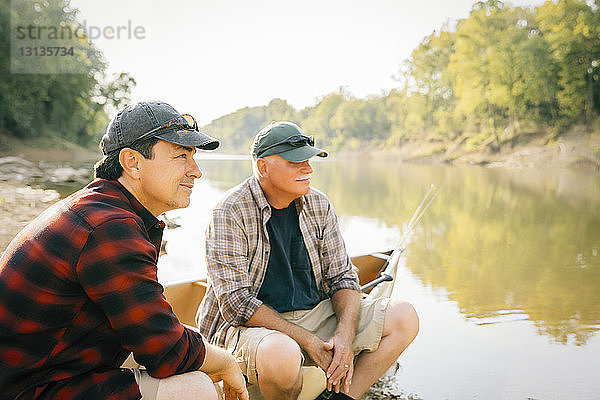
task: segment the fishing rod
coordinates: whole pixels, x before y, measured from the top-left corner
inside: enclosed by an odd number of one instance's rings
[[[387,268],[390,262],[394,257],[398,257],[406,250],[408,238],[411,236],[415,228],[421,220],[428,209],[444,187],[446,183],[445,181],[434,194],[433,191],[435,186],[432,183],[414,212],[401,239],[396,247],[389,256],[378,272],[378,278],[360,287],[362,292],[364,292],[380,284],[380,283],[394,280],[393,276],[384,272]]]

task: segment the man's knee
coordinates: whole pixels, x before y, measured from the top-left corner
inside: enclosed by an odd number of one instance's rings
[[[419,318],[417,313],[412,304],[404,301],[390,301],[385,314],[385,320],[384,335],[394,332],[400,332],[404,337],[408,337],[411,341],[415,338],[419,330]]]
[[[213,382],[208,375],[199,371],[194,371],[183,374],[171,376],[160,380],[156,400],[177,400],[196,399],[200,398],[210,400],[218,400],[219,396]]]
[[[277,333],[266,336],[258,345],[256,357],[256,365],[258,374],[259,382],[266,381],[271,384],[275,384],[283,389],[290,389],[297,385],[301,376],[302,356],[301,350],[298,344],[292,339],[286,335]]]

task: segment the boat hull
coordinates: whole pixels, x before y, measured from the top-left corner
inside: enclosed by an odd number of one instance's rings
[[[165,285],[164,295],[170,304],[181,323],[192,327],[196,327],[195,318],[197,310],[207,290],[207,284],[206,279],[201,279],[169,284]],[[382,268],[392,252],[387,250],[386,252],[374,253],[359,255],[351,258],[353,264],[357,269],[359,279],[361,286],[377,278],[380,273]],[[303,366],[303,388],[298,400],[314,400],[326,387],[326,381],[324,372],[319,367],[309,366]],[[263,398],[258,387],[250,385],[248,388],[251,400],[262,400]],[[389,285],[391,283],[387,282],[383,284]]]

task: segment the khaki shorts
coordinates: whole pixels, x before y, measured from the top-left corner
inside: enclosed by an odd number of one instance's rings
[[[225,342],[225,347],[236,359],[242,371],[251,384],[258,385],[258,377],[256,369],[256,352],[259,344],[268,335],[278,333],[278,331],[262,328],[230,327],[227,332]],[[352,348],[355,356],[362,351],[371,352],[378,348],[382,333],[385,312],[389,299],[385,297],[373,300],[361,300],[360,314],[356,333]],[[313,309],[286,312],[281,314],[283,318],[306,329],[325,341],[332,337],[337,327],[337,319],[330,299],[328,299],[321,302]],[[304,365],[316,365],[303,350],[304,360]]]
[[[157,397],[161,379],[151,377],[146,370],[137,368],[131,368],[134,374],[136,382],[137,383],[142,396],[142,400],[155,400]]]

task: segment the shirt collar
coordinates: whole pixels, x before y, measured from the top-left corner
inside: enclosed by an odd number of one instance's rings
[[[133,211],[141,218],[147,231],[148,231],[152,228],[164,228],[164,223],[157,218],[137,200],[134,195],[129,192],[119,181],[115,180],[107,181],[109,180],[103,180],[106,182],[114,185],[125,197],[129,202]]]
[[[264,210],[266,208],[271,208],[262,189],[258,180],[255,176],[251,176],[253,177],[249,178],[250,182],[249,181],[250,190],[260,210]]]
[[[257,178],[254,176],[248,179],[250,180],[249,184],[251,192],[257,203],[260,210],[265,210],[263,209],[268,208],[270,213],[270,204],[269,204]],[[306,196],[302,196],[294,200],[299,215],[302,210],[304,205],[307,201]]]

